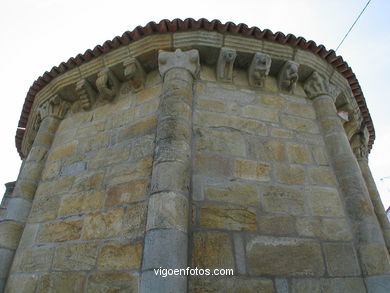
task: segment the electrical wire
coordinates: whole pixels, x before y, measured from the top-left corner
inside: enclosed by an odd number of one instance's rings
[[[349,34],[361,16],[364,12],[367,7],[371,1],[372,0],[369,0],[366,4],[365,6],[356,19],[340,43],[337,47],[335,51],[336,52]]]

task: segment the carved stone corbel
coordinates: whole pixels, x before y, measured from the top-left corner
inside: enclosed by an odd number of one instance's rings
[[[109,68],[105,68],[98,73],[98,77],[96,81],[96,85],[99,92],[101,98],[105,100],[112,101],[115,97],[119,91],[120,83],[118,79],[114,74]]]
[[[298,74],[299,64],[293,61],[286,61],[282,68],[281,69],[278,76],[278,86],[280,90],[283,90],[291,93],[292,92],[294,91],[296,84],[298,80]]]
[[[249,84],[252,86],[257,87],[263,87],[265,82],[265,80],[269,73],[271,65],[271,57],[268,55],[263,53],[257,52],[259,53],[255,53],[248,71],[249,80]]]
[[[217,80],[224,82],[232,82],[233,74],[233,67],[235,59],[237,55],[236,51],[233,49],[225,48],[221,48],[217,63]]]
[[[85,79],[80,79],[76,84],[76,91],[80,98],[82,108],[85,110],[89,110],[92,106],[96,99],[97,93],[90,83]]]
[[[336,99],[339,94],[340,94],[340,90],[331,84],[319,74],[317,72],[313,72],[307,80],[305,81],[304,85],[304,89],[307,95],[310,99],[313,99],[319,96],[323,95],[330,96],[333,100],[334,103]]]
[[[57,94],[56,94],[39,106],[38,111],[41,121],[50,116],[55,117],[59,119],[63,119],[66,113],[70,107],[70,103],[64,100]]]
[[[170,70],[174,68],[182,68],[190,72],[195,79],[198,76],[200,67],[199,58],[199,52],[195,49],[183,52],[179,48],[174,52],[168,52],[160,50],[159,52],[158,61],[159,71],[162,78],[164,79],[165,74]]]
[[[132,88],[134,92],[138,92],[144,88],[145,76],[145,72],[142,66],[138,60],[135,60],[137,59],[133,57],[123,62],[124,70],[124,75],[126,79],[126,80],[130,81]]]
[[[364,131],[358,131],[360,132],[354,134],[351,139],[350,142],[352,150],[357,159],[368,159],[369,150],[368,149],[368,139],[367,132],[365,135]]]

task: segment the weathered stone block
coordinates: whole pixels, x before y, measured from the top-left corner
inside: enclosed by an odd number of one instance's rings
[[[314,109],[312,105],[307,105],[300,103],[288,103],[286,111],[289,115],[290,114],[302,117],[303,118],[316,119],[316,115]]]
[[[180,162],[161,162],[163,163],[156,164],[153,169],[153,175],[150,189],[152,193],[163,191],[174,191],[181,192],[187,194],[189,191],[189,168],[188,164],[184,164]]]
[[[105,130],[105,128],[106,120],[104,119],[101,120],[93,121],[88,125],[83,127],[78,128],[76,133],[76,137],[79,138],[93,136]]]
[[[281,138],[293,138],[293,132],[290,130],[289,130],[282,128],[278,128],[272,127],[271,130],[270,134],[272,137]]]
[[[112,184],[126,182],[143,177],[150,176],[152,169],[152,158],[147,158],[131,163],[127,162],[112,166],[107,170],[105,178],[107,184]]]
[[[15,274],[11,274],[8,279],[7,284],[7,285],[4,292],[7,293],[34,293],[36,289],[37,285],[38,278],[38,274],[21,274],[23,275]]]
[[[39,199],[34,200],[33,203],[30,214],[29,218],[29,222],[31,223],[38,222],[42,222],[55,219],[57,216],[58,211],[60,203],[60,197],[56,196],[52,197],[50,197]]]
[[[216,268],[226,268],[224,269],[234,268],[234,258],[232,241],[228,234],[215,231],[216,232],[204,231],[197,231],[199,232],[194,232],[193,241],[194,244],[192,256],[192,267],[215,269]]]
[[[95,172],[97,173],[92,173],[82,174],[79,176],[77,176],[73,184],[71,191],[73,192],[88,191],[86,190],[96,189],[102,186],[103,178],[103,172]]]
[[[76,177],[72,176],[70,177],[60,178],[53,181],[46,182],[40,183],[37,189],[35,196],[35,198],[37,198],[55,195],[64,194],[69,192],[75,178]]]
[[[138,279],[138,275],[135,275],[123,272],[111,272],[107,273],[97,273],[91,274],[88,278],[87,282],[87,286],[86,293],[96,293],[119,292],[138,292],[138,285],[139,281]]]
[[[123,232],[126,238],[135,238],[142,237],[145,230],[146,220],[147,208],[144,203],[139,203],[139,204],[128,206],[125,211],[124,217]]]
[[[141,264],[142,250],[142,246],[140,242],[134,243],[113,243],[115,242],[106,244],[102,247],[97,263],[97,268],[102,271],[113,270],[138,270]]]
[[[157,117],[153,116],[137,122],[133,124],[130,126],[125,127],[120,130],[117,137],[117,142],[127,141],[127,140],[143,135],[148,134],[152,132],[156,129],[157,123]]]
[[[191,277],[189,285],[190,291],[188,291],[192,293],[215,292],[247,293],[257,292],[266,293],[275,293],[275,292],[272,280],[263,278],[256,278],[234,277],[231,276],[223,278],[210,277],[200,276],[195,277]]]
[[[18,246],[20,238],[24,228],[24,225],[18,222],[12,221],[1,221],[0,224],[0,247],[2,247],[12,249],[16,249]],[[1,275],[1,269],[0,271],[0,277]]]
[[[295,221],[293,218],[285,216],[262,216],[258,217],[258,225],[260,233],[264,234],[273,235],[291,235],[296,234],[295,227]]]
[[[250,185],[238,184],[225,184],[223,185],[210,185],[204,188],[205,196],[208,200],[247,205],[258,205],[260,202],[259,193],[258,189],[254,186]]]
[[[4,248],[0,247],[0,261],[1,259],[0,266],[0,279],[1,279],[5,280],[8,276],[9,270],[11,266],[13,260],[14,252],[13,250],[6,248]]]
[[[151,134],[153,135],[146,135],[135,139],[130,142],[129,153],[129,158],[132,160],[138,160],[142,158],[148,157],[152,157],[154,153],[155,145],[155,134]]]
[[[317,124],[312,120],[296,117],[287,115],[283,115],[282,114],[281,119],[282,126],[288,129],[289,129],[301,132],[306,132],[310,133],[315,134],[319,133],[319,129]]]
[[[313,237],[326,240],[344,241],[348,241],[353,239],[352,233],[351,229],[345,218],[330,219],[328,218],[315,218],[317,219],[309,218],[299,218],[296,222],[297,231],[299,235],[306,237]]]
[[[341,293],[349,292],[358,293],[365,293],[366,291],[363,279],[359,278],[334,278],[330,279],[292,279],[292,293],[320,293],[324,292]]]
[[[21,249],[25,249],[25,248],[33,246],[35,243],[35,237],[36,237],[39,226],[39,224],[29,224],[27,223],[23,231],[23,233],[20,240],[19,245],[18,247]]]
[[[197,109],[209,111],[218,112],[222,112],[222,113],[226,112],[226,105],[224,101],[209,99],[203,98],[199,98],[197,101],[196,105]]]
[[[53,161],[72,156],[75,153],[78,142],[77,141],[73,141],[68,143],[67,143],[64,145],[58,147],[50,151],[50,153],[48,157],[48,161]]]
[[[360,254],[362,271],[364,275],[374,275],[389,274],[390,270],[390,261],[388,253],[386,253],[386,248],[384,244],[380,244],[373,243],[371,244],[361,244],[361,246],[358,253]]]
[[[142,103],[148,100],[155,98],[159,96],[161,91],[161,87],[160,85],[155,87],[145,89],[138,93],[135,98],[135,101],[137,105]]]
[[[110,134],[108,133],[104,133],[102,134],[96,135],[91,137],[83,138],[79,139],[78,148],[78,152],[82,154],[86,153],[100,149],[105,148],[109,145],[110,138]]]
[[[165,229],[160,230],[152,230],[147,232],[144,242],[144,253],[147,257],[143,259],[142,269],[146,270],[163,267],[164,268],[185,268],[187,265],[187,249],[183,249],[183,247],[187,247],[188,243],[188,238],[187,234],[177,230]]]
[[[41,276],[38,287],[39,292],[46,293],[75,293],[84,291],[85,274],[69,273],[57,273],[55,274],[50,274]]]
[[[308,173],[309,171],[311,182],[312,184],[317,185],[321,185],[336,186],[336,180],[332,171],[330,168],[309,168]]]
[[[65,221],[49,223],[45,224],[39,229],[37,237],[37,241],[42,243],[47,242],[60,242],[72,240],[79,239],[80,237],[83,221],[81,220],[63,220]]]
[[[157,193],[150,197],[148,207],[148,221],[147,230],[154,229],[173,229],[180,230],[187,233],[188,227],[188,210],[189,212],[188,202],[187,198],[180,194],[172,192],[163,192],[161,193]]]
[[[342,204],[339,195],[338,191],[334,188],[318,187],[306,187],[305,191],[311,205],[314,216],[344,216],[344,212]]]
[[[93,191],[84,192],[80,194],[73,196],[63,197],[59,212],[59,216],[64,216],[73,214],[88,210],[92,210],[104,207],[105,190],[91,190]]]
[[[320,276],[324,274],[324,266],[322,257],[320,244],[316,241],[293,238],[279,237],[249,236],[246,243],[246,253],[248,269],[250,274],[267,274],[279,276],[280,275],[293,275],[300,276],[311,275]]]
[[[199,221],[201,226],[222,229],[238,231],[242,231],[249,230],[251,231],[256,230],[256,211],[251,208],[241,206],[209,204],[203,204],[200,209]]]
[[[224,132],[212,130],[200,129],[195,130],[196,136],[196,147],[198,151],[206,151],[241,156],[245,156],[246,150],[245,142],[241,134],[234,132]]]
[[[294,163],[304,164],[308,164],[312,162],[311,155],[310,151],[307,145],[300,144],[294,143],[287,143],[287,150],[289,161],[289,162]]]
[[[296,189],[277,186],[269,186],[264,190],[263,197],[263,203],[264,211],[272,213],[279,213],[283,214],[296,216],[303,215],[307,215],[307,210],[304,196],[300,191]]]
[[[166,99],[161,103],[160,110],[160,118],[170,117],[173,118],[180,118],[188,121],[191,119],[191,115],[192,113],[190,105],[189,105],[185,103],[181,100],[180,99],[176,100],[172,99]]]
[[[142,273],[141,280],[140,289],[139,293],[158,292],[186,292],[187,288],[187,276],[172,276],[164,277],[155,274],[154,270],[151,271],[146,271]]]
[[[25,251],[14,260],[14,267],[16,264],[16,269],[12,269],[15,271],[26,272],[38,272],[40,271],[47,272],[50,268],[54,253],[54,248],[48,247],[41,247]]]
[[[324,250],[327,267],[328,272],[330,276],[356,276],[360,275],[360,269],[354,247],[351,243],[324,243]]]
[[[109,166],[122,161],[126,161],[129,157],[129,151],[127,143],[126,146],[122,145],[117,145],[112,147],[108,149],[102,149],[100,150],[93,156],[91,158],[88,165],[88,169],[96,169]]]
[[[248,119],[243,118],[235,116],[229,116],[217,113],[196,111],[194,117],[194,124],[196,125],[222,129],[235,131],[240,132],[246,132],[252,134],[259,135],[263,135],[263,136],[267,134],[267,128],[266,124],[259,121]]]
[[[56,248],[55,256],[53,263],[53,269],[56,270],[66,271],[69,270],[92,270],[95,266],[96,260],[98,252],[99,243],[95,242],[89,242],[87,243],[79,243],[69,244],[62,246]]]
[[[257,106],[248,105],[243,107],[243,116],[251,118],[265,121],[270,122],[278,123],[279,121],[278,111],[270,108],[259,107]]]
[[[142,201],[146,198],[147,193],[148,185],[150,181],[149,179],[142,179],[134,181],[113,185],[108,188],[108,193],[106,201],[104,206],[112,206],[132,203]]]
[[[249,151],[249,155],[254,158],[259,160],[268,161],[274,162],[275,161],[279,162],[286,161],[285,145],[282,141],[274,139],[264,138],[250,138],[248,145]]]
[[[231,159],[223,156],[203,154],[197,153],[194,157],[194,172],[199,173],[206,175],[223,176],[231,176],[232,170],[235,162]]]
[[[324,166],[328,166],[329,164],[329,162],[327,154],[325,148],[321,146],[312,146],[312,151],[315,162],[319,165]]]
[[[261,94],[260,97],[260,102],[262,105],[274,107],[280,110],[284,110],[285,106],[285,100],[281,97],[268,95],[266,94]]]
[[[275,166],[275,173],[276,179],[279,183],[295,185],[301,184],[305,184],[306,180],[305,171],[303,167],[299,165],[297,165],[279,164]]]
[[[266,182],[270,181],[270,174],[271,166],[268,164],[255,161],[247,160],[240,160],[238,159],[234,161],[234,176],[237,178],[249,180],[254,180],[262,182]]]
[[[122,225],[123,217],[124,213],[123,208],[114,208],[106,212],[100,211],[93,212],[86,215],[84,220],[83,233],[82,239],[93,239],[108,238],[118,236],[122,231]]]

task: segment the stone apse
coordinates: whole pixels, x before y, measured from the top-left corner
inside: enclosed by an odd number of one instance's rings
[[[46,73],[31,86],[24,105],[16,137],[16,144],[23,162],[14,190],[3,203],[0,226],[0,291],[11,292],[260,292],[268,293],[365,292],[375,293],[390,292],[390,227],[368,165],[368,155],[375,138],[374,128],[357,79],[342,58],[311,41],[266,30],[216,21],[186,19],[152,23],[116,38],[75,57]],[[234,276],[157,276],[154,268],[180,269],[188,267],[208,269],[223,268],[234,270]]]

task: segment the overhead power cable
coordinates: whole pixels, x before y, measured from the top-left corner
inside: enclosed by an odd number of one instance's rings
[[[365,6],[356,19],[352,25],[349,29],[340,43],[337,47],[335,51],[337,51],[342,44],[353,28],[354,26],[357,22],[361,16],[364,12],[367,7],[371,1],[372,0],[369,0],[366,4]]]

